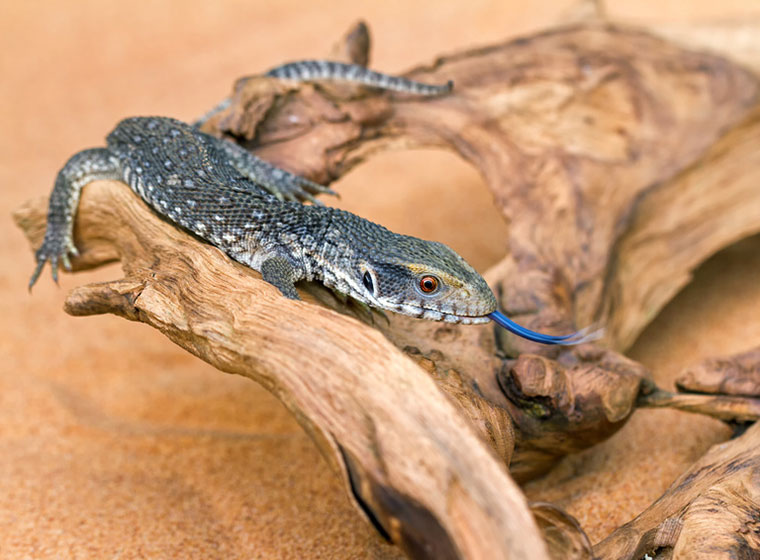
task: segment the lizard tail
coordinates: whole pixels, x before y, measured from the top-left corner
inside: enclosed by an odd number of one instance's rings
[[[269,70],[265,75],[271,77],[300,81],[324,80],[347,81],[384,89],[419,95],[432,96],[449,93],[454,86],[451,80],[445,84],[427,84],[415,81],[402,77],[380,73],[359,65],[332,61],[318,60],[305,60],[281,65]]]

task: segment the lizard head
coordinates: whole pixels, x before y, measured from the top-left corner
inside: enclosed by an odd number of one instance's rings
[[[456,323],[484,323],[490,320],[487,315],[496,310],[497,304],[494,295],[482,276],[460,256],[444,244],[393,233],[383,228],[379,240],[353,254],[350,277],[344,276],[344,288],[350,296],[373,307],[419,318]]]
[[[320,276],[326,286],[373,307],[424,319],[467,324],[493,322],[524,339],[545,344],[571,345],[589,342],[603,336],[603,329],[588,328],[565,335],[554,335],[533,331],[515,322],[498,310],[495,296],[483,278],[460,256],[444,244],[393,233],[385,228],[344,211],[324,208],[316,211],[334,213],[326,220],[329,226],[322,240],[320,253],[313,259],[315,263],[323,263]]]
[[[322,208],[316,211],[333,213],[327,221],[329,226],[322,240],[320,253],[313,259],[315,263],[323,263],[320,277],[326,286],[372,307],[429,320],[468,324],[492,322],[525,339],[546,344],[572,345],[589,342],[603,336],[603,329],[588,328],[565,335],[554,335],[533,331],[515,322],[498,310],[495,296],[483,278],[460,256],[444,244],[393,233],[383,227],[341,210]]]

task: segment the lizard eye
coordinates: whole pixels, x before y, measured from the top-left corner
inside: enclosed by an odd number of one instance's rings
[[[372,293],[374,294],[374,286],[371,274],[367,271],[366,271],[363,276],[363,283],[367,290]]]
[[[421,291],[426,294],[431,294],[438,290],[439,284],[439,280],[435,276],[427,275],[421,278],[419,282],[419,286]]]

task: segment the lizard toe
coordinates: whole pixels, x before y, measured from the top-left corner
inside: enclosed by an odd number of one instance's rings
[[[59,257],[56,255],[52,256],[51,255],[50,261],[51,267],[52,277],[55,283],[58,285],[58,263]]]
[[[31,276],[28,285],[29,292],[30,291],[38,279],[47,259],[43,258],[44,259],[38,259],[36,266]]]
[[[68,253],[63,253],[60,257],[61,262],[64,268],[67,272],[71,272],[71,264]]]

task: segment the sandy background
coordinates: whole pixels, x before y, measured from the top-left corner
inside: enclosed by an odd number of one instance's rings
[[[223,374],[185,353],[150,328],[113,317],[71,318],[60,310],[66,290],[82,283],[119,277],[118,266],[62,279],[60,289],[44,276],[30,297],[25,286],[33,266],[32,253],[8,216],[26,198],[49,193],[56,171],[75,150],[98,145],[122,116],[156,114],[191,120],[226,95],[235,77],[262,71],[283,61],[321,56],[358,17],[367,20],[374,36],[372,67],[397,72],[440,54],[540,29],[558,20],[574,2],[559,1],[377,2],[210,2],[192,1],[127,3],[119,1],[24,2],[1,1],[0,12],[0,290],[0,558],[398,558],[399,552],[383,543],[353,511],[336,480],[308,438],[275,399],[248,380]],[[344,195],[341,205],[402,232],[443,240],[483,270],[500,258],[505,230],[477,173],[448,153],[416,152],[382,155],[334,185]],[[683,414],[659,411],[636,415],[620,434],[596,449],[564,461],[548,481],[530,487],[531,496],[558,500],[576,514],[595,540],[643,509],[695,458],[728,433],[717,423]],[[706,356],[736,352],[760,343],[760,242],[757,237],[722,252],[699,270],[694,280],[642,335],[630,355],[650,366],[665,386],[683,367]],[[699,21],[760,16],[760,4],[751,0],[703,1],[609,1],[609,14],[633,21]],[[574,481],[569,488],[558,483],[577,468],[594,475]]]

